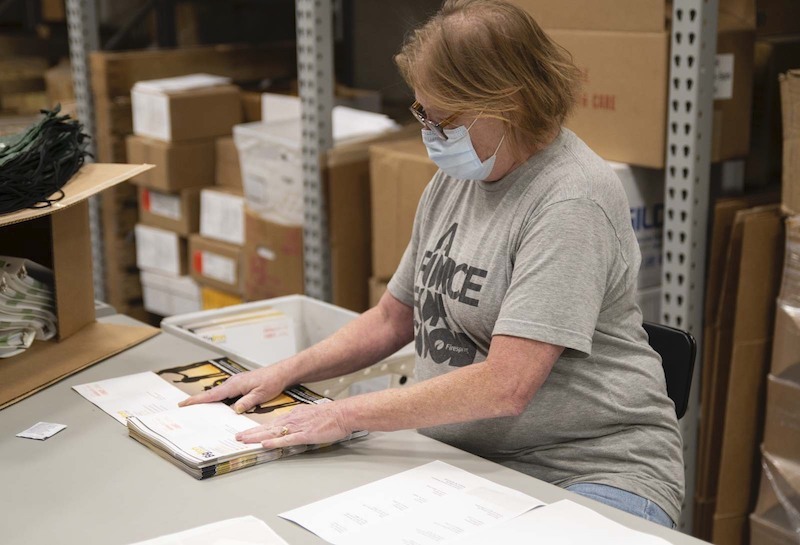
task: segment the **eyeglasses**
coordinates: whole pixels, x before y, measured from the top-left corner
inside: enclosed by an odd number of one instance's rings
[[[444,127],[450,124],[460,113],[454,113],[438,123],[431,121],[427,116],[423,107],[418,101],[414,101],[414,102],[409,109],[414,116],[424,127],[433,132],[442,140],[447,140],[448,138],[444,131]]]

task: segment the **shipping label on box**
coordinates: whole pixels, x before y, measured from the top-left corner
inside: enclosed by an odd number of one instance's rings
[[[181,213],[181,200],[180,195],[162,193],[152,190],[144,189],[141,194],[142,206],[145,211],[158,216],[176,221],[180,221],[182,216]]]
[[[189,244],[189,250],[191,258],[191,273],[194,278],[203,285],[207,285],[236,294],[241,294],[243,271],[241,266],[242,256],[242,247],[237,245],[209,239],[196,234],[190,237]]]
[[[148,311],[163,316],[169,316],[200,311],[202,307],[200,289],[196,282],[189,276],[176,276],[161,274],[151,271],[142,271],[141,276],[143,291],[143,306]]]
[[[174,232],[137,223],[135,227],[137,266],[142,269],[178,276],[186,273],[186,240]]]
[[[230,192],[209,189],[205,189],[201,191],[200,214],[200,234],[205,237],[230,243],[240,245],[244,244],[244,198],[240,195]]]
[[[176,232],[184,236],[197,232],[199,224],[199,191],[195,189],[187,189],[177,193],[166,193],[139,186],[139,222],[148,226],[160,228]]]

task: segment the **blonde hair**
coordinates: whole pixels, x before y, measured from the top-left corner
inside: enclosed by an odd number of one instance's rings
[[[514,148],[520,154],[533,146],[544,144],[554,131],[561,126],[576,102],[579,91],[580,73],[566,50],[551,40],[529,14],[515,5],[499,0],[447,0],[437,14],[407,36],[395,61],[404,79],[412,89],[423,94],[429,102],[424,106],[448,112],[479,114],[501,119],[512,128],[509,137]]]

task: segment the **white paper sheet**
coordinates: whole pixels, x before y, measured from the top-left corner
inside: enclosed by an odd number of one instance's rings
[[[151,371],[96,382],[73,386],[75,391],[113,417],[124,426],[128,416],[142,416],[159,413],[170,410],[177,409],[177,404],[189,395],[167,382]]]
[[[425,465],[278,515],[302,526],[335,545],[389,545],[393,544],[412,545],[455,543],[474,534],[481,528],[490,529],[544,503],[541,501],[440,461],[436,461]]]
[[[488,543],[531,543],[534,535],[535,542],[550,545],[668,545],[668,541],[652,535],[630,529],[601,515],[590,509],[568,500],[563,500],[558,502],[536,509],[488,530],[482,530],[458,542],[459,545],[484,545]]]
[[[165,439],[179,452],[191,458],[199,464],[209,459],[237,454],[263,450],[260,443],[246,444],[235,440],[235,434],[257,426],[256,422],[245,416],[238,414],[228,406],[222,403],[205,403],[163,412],[139,416],[139,427],[149,429],[152,433]]]
[[[225,520],[218,522],[136,543],[131,545],[288,545],[288,543],[276,534],[267,524],[253,516],[247,516],[238,518]]]

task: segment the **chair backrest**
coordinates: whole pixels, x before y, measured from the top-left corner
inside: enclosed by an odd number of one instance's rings
[[[688,403],[696,354],[696,341],[692,335],[684,331],[652,322],[644,322],[643,326],[649,337],[649,344],[661,357],[666,380],[667,391],[668,395],[675,405],[676,414],[678,419],[682,418],[686,411]]]

